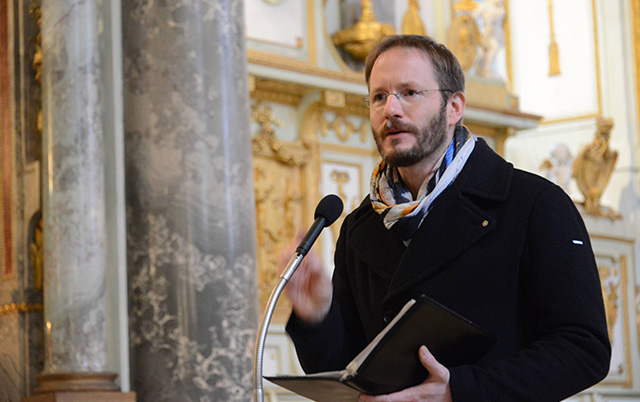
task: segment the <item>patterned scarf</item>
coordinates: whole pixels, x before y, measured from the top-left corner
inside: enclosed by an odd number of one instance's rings
[[[418,192],[417,199],[413,200],[412,194],[404,184],[397,169],[381,160],[374,169],[371,179],[370,194],[373,209],[382,216],[386,227],[401,238],[407,245],[428,213],[432,203],[438,195],[452,183],[462,169],[475,145],[476,137],[469,133],[466,127],[458,126],[452,140],[447,149],[436,164],[437,168],[431,178],[423,183]]]

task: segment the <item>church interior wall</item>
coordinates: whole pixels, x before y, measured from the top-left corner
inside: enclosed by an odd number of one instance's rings
[[[551,152],[565,146],[573,159],[594,140],[599,116],[613,119],[608,147],[618,155],[599,202],[604,215],[598,216],[582,211],[592,238],[601,275],[614,348],[611,371],[603,383],[569,400],[573,402],[639,402],[640,398],[640,237],[638,189],[640,74],[640,0],[496,0],[504,9],[503,42],[489,72],[480,72],[477,58],[468,72],[469,104],[465,122],[518,168],[546,176],[562,185],[578,206],[585,199],[572,172],[573,160],[560,164]],[[276,251],[290,240],[299,228],[310,224],[316,201],[327,192],[341,195],[348,213],[368,192],[369,176],[377,157],[368,122],[368,112],[360,99],[368,93],[361,71],[362,61],[355,60],[331,41],[335,33],[356,23],[361,13],[361,0],[244,0],[250,98],[258,249],[256,270],[261,310],[275,280]],[[30,250],[37,249],[34,220],[40,208],[41,147],[37,113],[41,99],[36,63],[38,23],[30,9],[39,2],[0,0],[5,13],[0,15],[9,27],[8,49],[10,74],[10,130],[0,136],[11,135],[11,160],[11,217],[3,221],[4,234],[10,233],[14,257],[10,268],[3,261],[0,297],[0,401],[17,402],[35,388],[35,376],[42,368],[42,291],[36,283],[37,269]],[[106,145],[110,149],[107,170],[111,275],[109,285],[111,313],[115,318],[110,329],[111,368],[120,374],[119,384],[125,392],[132,387],[129,383],[125,238],[123,148],[120,1],[101,2],[107,17],[103,33],[109,40],[110,65],[105,90],[112,103],[107,105]],[[468,12],[464,4],[485,5],[494,0],[418,0],[418,14],[428,34],[446,43],[456,18]],[[281,299],[266,346],[265,374],[301,372],[293,349],[283,330],[290,307]],[[371,0],[376,18],[401,32],[410,0]],[[327,272],[332,270],[332,252],[340,221],[323,233],[319,247]],[[552,4],[553,28],[559,51],[560,74],[549,77],[551,23],[548,4]],[[267,383],[266,390],[269,402],[296,401],[294,396]],[[474,16],[483,29],[481,16]],[[0,113],[8,106],[0,102]]]

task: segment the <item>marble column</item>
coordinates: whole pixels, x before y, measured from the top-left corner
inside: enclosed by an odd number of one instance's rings
[[[86,396],[92,392],[113,392],[119,390],[114,381],[116,374],[109,373],[108,324],[113,317],[107,316],[106,279],[107,271],[107,231],[105,193],[105,127],[104,67],[101,55],[100,37],[102,29],[98,2],[86,0],[42,0],[43,153],[43,231],[45,350],[45,367],[35,394],[65,393],[65,400],[90,400],[132,400],[133,394],[123,399],[116,396]]]
[[[105,372],[107,359],[105,321],[105,292],[106,246],[103,130],[101,116],[102,103],[100,81],[102,67],[98,47],[98,17],[95,2],[70,0],[43,0],[42,6],[43,92],[43,191],[44,269],[45,333],[45,372]]]
[[[250,401],[252,397],[252,355],[257,323],[257,298],[255,270],[255,226],[248,96],[242,0],[152,2],[131,0],[123,3],[124,110],[127,207],[130,329],[132,385],[141,401]]]

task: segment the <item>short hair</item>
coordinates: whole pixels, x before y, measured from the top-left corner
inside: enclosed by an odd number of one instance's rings
[[[395,47],[414,48],[423,52],[433,64],[435,77],[440,89],[445,89],[454,92],[464,92],[465,86],[465,76],[459,62],[453,53],[444,45],[439,43],[431,37],[419,35],[392,35],[386,37],[373,48],[368,55],[365,64],[365,78],[368,87],[372,69],[375,62],[380,55],[386,51]],[[452,94],[447,94],[447,97],[443,92],[443,98],[448,99]]]

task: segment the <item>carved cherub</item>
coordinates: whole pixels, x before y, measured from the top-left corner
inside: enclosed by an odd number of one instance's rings
[[[572,171],[573,157],[568,147],[562,143],[557,143],[552,146],[549,159],[545,159],[541,165],[540,168],[545,176],[551,181],[563,188],[568,194],[569,190],[569,186],[572,176]]]

